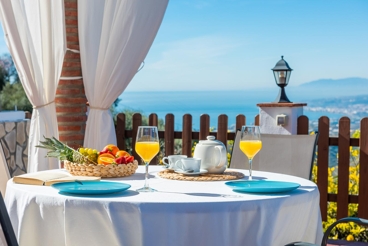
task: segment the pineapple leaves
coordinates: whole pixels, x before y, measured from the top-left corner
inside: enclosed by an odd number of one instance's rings
[[[46,149],[48,150],[46,157],[50,157],[57,158],[60,160],[67,160],[71,162],[75,162],[81,164],[86,163],[90,163],[97,164],[97,163],[91,160],[86,156],[82,155],[82,154],[63,143],[54,137],[50,138],[48,138],[44,136],[45,141],[39,141],[40,145],[38,145],[35,147]]]
[[[35,147],[43,148],[48,150],[46,157],[50,157],[57,158],[60,160],[64,160],[73,161],[73,153],[75,150],[64,144],[55,138],[54,137],[50,138],[48,138],[44,136],[45,141],[40,141],[40,145],[38,145]]]

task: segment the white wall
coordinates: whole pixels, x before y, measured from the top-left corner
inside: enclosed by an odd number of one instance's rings
[[[303,107],[301,106],[299,107],[260,107],[260,127],[261,133],[275,134],[296,135],[297,133],[297,120],[299,116],[303,115]],[[284,113],[287,117],[287,124],[283,126],[279,126],[276,122],[276,116]]]
[[[18,120],[25,119],[25,112],[23,111],[1,111],[0,114],[0,121],[13,121]]]

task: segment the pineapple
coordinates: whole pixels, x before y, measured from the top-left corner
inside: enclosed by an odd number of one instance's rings
[[[95,164],[97,165],[96,161],[92,160],[86,156],[82,155],[82,154],[63,143],[56,139],[55,137],[49,138],[44,137],[45,141],[40,141],[40,145],[38,145],[35,147],[43,148],[48,150],[46,157],[50,157],[57,158],[62,161],[66,160],[72,162],[80,164]]]

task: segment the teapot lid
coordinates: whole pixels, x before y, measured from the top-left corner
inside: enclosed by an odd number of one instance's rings
[[[199,144],[208,145],[224,145],[221,141],[217,140],[215,140],[215,136],[207,136],[207,140],[201,140],[200,139]]]

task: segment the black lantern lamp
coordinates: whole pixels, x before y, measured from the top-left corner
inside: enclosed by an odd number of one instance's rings
[[[277,63],[273,69],[272,68],[273,71],[276,83],[280,88],[279,94],[274,102],[279,103],[291,103],[289,99],[287,98],[284,87],[286,87],[288,84],[290,77],[292,69],[290,68],[288,64],[283,58],[283,56],[281,56],[281,60],[277,62]]]

